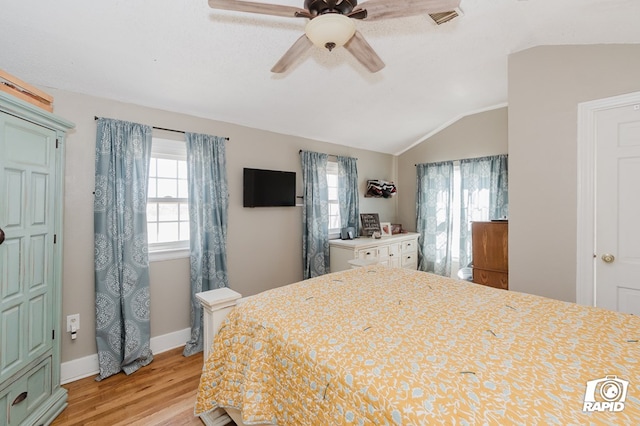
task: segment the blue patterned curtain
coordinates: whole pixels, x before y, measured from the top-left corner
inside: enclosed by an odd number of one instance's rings
[[[150,349],[150,312],[146,209],[148,177],[151,147],[151,127],[122,121],[100,118],[97,123],[95,174],[94,226],[96,313],[96,338],[98,351],[99,375],[95,380],[100,380],[122,371],[129,375],[154,359]]]
[[[183,352],[183,356],[190,356],[203,350],[203,315],[201,306],[195,295],[200,292],[228,286],[226,248],[228,213],[228,193],[226,167],[225,138],[200,134],[186,133],[188,182],[189,194],[190,238],[191,326],[191,339],[187,342]]]
[[[303,278],[307,279],[329,273],[329,249],[328,226],[329,221],[328,204],[327,169],[327,161],[328,155],[314,152],[300,151],[302,165],[303,187]]]
[[[460,165],[461,191],[461,214],[460,249],[459,258],[461,267],[467,266],[471,261],[471,222],[476,221],[484,221],[508,217],[508,155],[498,155],[479,158],[461,160]]]
[[[453,221],[451,208],[453,197],[453,161],[417,165],[417,190],[416,201],[417,223],[416,229],[421,234],[419,238],[419,270],[430,272],[449,277],[451,270],[451,250]]]
[[[355,235],[359,235],[359,204],[358,183],[357,158],[337,156],[338,170],[338,199],[340,211],[341,227],[355,227]]]

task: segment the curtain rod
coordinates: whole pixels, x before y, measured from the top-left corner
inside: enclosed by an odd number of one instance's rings
[[[437,162],[429,163],[417,163],[413,165],[417,167],[420,164],[436,164],[450,162],[460,162],[464,160],[474,160],[483,159],[491,157],[508,156],[508,154],[495,154],[497,155],[492,155],[476,157],[452,160],[446,160]]]
[[[151,127],[154,129],[161,130],[179,133],[185,134],[186,133],[185,131],[172,129],[153,126]],[[97,120],[100,118],[94,115],[94,119]],[[228,137],[223,138],[227,141],[231,139]]]
[[[326,155],[334,157],[338,157],[339,155],[331,154],[326,154]],[[299,152],[300,153],[304,151],[305,150],[300,149]],[[354,158],[357,160],[359,159],[356,157],[351,157]],[[344,157],[344,155],[341,155],[342,156]]]

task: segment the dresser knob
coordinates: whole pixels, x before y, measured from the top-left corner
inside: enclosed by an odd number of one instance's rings
[[[12,406],[14,406],[25,400],[27,398],[28,394],[27,392],[22,392],[22,393],[18,395],[15,399],[12,404]]]

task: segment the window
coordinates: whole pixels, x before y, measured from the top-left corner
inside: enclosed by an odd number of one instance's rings
[[[459,188],[461,187],[460,168],[460,161],[454,161],[453,189],[453,203],[451,207],[453,218],[452,242],[451,247],[452,259],[455,264],[454,266],[458,265],[460,248],[461,220],[461,194]],[[452,267],[452,276],[455,276],[454,270]],[[456,274],[458,269],[456,266],[455,270]]]
[[[466,190],[462,190],[461,173],[460,161],[454,161],[453,192],[453,203],[451,207],[453,223],[452,241],[451,248],[451,255],[453,263],[452,274],[455,276],[459,267],[465,267],[468,265],[459,265],[460,255],[460,246],[461,230],[464,225],[467,229],[469,235],[471,227],[470,223],[473,221],[484,221],[489,220],[490,202],[490,192],[489,188],[477,189],[473,191]],[[461,217],[462,204],[463,200],[468,202],[466,215],[465,219]]]
[[[340,212],[338,194],[338,163],[334,161],[327,161],[327,174],[328,196],[329,218],[329,238],[336,237],[340,234],[341,225]]]
[[[147,225],[150,260],[155,260],[188,256],[189,240],[189,222],[186,147],[185,142],[157,138],[153,137],[149,173],[147,208]]]

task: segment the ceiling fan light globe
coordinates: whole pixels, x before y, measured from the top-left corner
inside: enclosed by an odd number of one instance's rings
[[[328,46],[337,47],[341,47],[351,39],[355,32],[355,25],[352,19],[340,14],[334,13],[328,13],[316,17],[308,22],[305,29],[306,35],[313,44],[319,47],[324,48]]]

